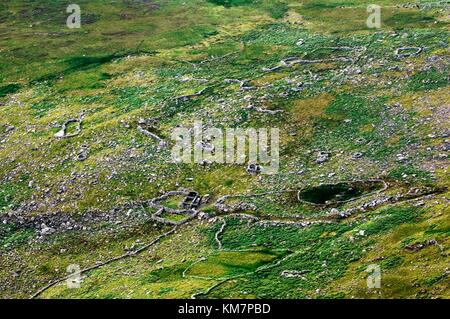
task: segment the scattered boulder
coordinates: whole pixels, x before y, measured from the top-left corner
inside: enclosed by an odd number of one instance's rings
[[[338,215],[340,213],[338,209],[334,208],[333,208],[330,210],[330,214],[334,215]]]
[[[322,164],[328,161],[330,157],[330,155],[329,153],[320,151],[317,156],[316,161],[317,164]]]
[[[303,275],[309,272],[309,270],[300,270],[302,271],[294,270],[284,270],[283,272],[282,270],[281,276],[287,278],[297,278],[306,279]]]
[[[55,232],[55,229],[51,227],[49,227],[45,224],[43,224],[45,223],[41,224],[41,230],[39,232],[40,235],[43,236],[49,235]]]
[[[261,173],[261,168],[259,164],[256,164],[252,163],[250,164],[249,164],[247,168],[247,172],[252,175],[256,175],[260,173]]]
[[[401,154],[397,154],[396,156],[396,160],[399,162],[403,162],[403,161],[407,160],[408,156],[407,158],[407,155]]]
[[[421,250],[429,246],[433,245],[437,245],[437,241],[433,239],[429,240],[428,240],[421,243],[412,244],[405,246],[405,250],[413,252],[416,252]]]

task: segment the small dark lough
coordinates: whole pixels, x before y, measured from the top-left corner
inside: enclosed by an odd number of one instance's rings
[[[379,190],[382,190],[386,188],[386,184],[380,180],[371,180],[369,181],[360,181],[342,182],[334,184],[324,184],[314,187],[308,187],[298,192],[298,198],[300,201],[316,205],[331,205],[338,204],[350,201]]]

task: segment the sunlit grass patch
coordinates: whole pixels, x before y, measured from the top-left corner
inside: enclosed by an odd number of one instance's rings
[[[264,250],[260,251],[254,250],[256,251],[223,251],[211,256],[207,257],[205,261],[201,261],[190,267],[186,273],[187,276],[203,278],[212,278],[216,279],[225,278],[241,275],[250,272],[254,271],[259,267],[274,261],[282,255],[280,252],[266,251]]]
[[[450,72],[448,71],[441,72],[435,69],[431,69],[431,70],[419,72],[413,75],[409,80],[407,86],[408,91],[416,92],[424,90],[426,91],[438,89],[442,87],[449,86],[450,84]]]

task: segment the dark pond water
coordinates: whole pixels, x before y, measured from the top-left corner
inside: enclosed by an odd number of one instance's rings
[[[361,196],[383,188],[385,184],[381,181],[356,181],[352,182],[345,182],[334,184],[324,184],[314,187],[306,188],[298,192],[298,199],[302,201],[308,202],[313,204],[322,205],[334,204],[351,200]]]

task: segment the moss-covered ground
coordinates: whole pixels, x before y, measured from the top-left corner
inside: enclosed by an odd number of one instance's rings
[[[64,280],[41,293],[39,298],[302,298],[450,298],[449,273],[450,220],[449,215],[450,40],[448,8],[423,6],[426,1],[376,1],[382,8],[382,29],[367,29],[367,6],[374,1],[328,0],[171,0],[77,1],[82,11],[82,28],[66,28],[66,0],[29,1],[13,0],[0,2],[0,298],[28,298],[52,281],[65,278],[67,266],[77,264],[83,269],[147,245],[172,228],[151,220],[147,202],[165,192],[185,188],[208,196],[210,201],[199,209],[211,218],[193,219],[141,252],[83,273],[80,289],[69,289]],[[213,164],[174,164],[168,147],[164,148],[137,129],[142,119],[157,118],[154,131],[169,142],[173,128],[180,126],[192,127],[195,121],[203,121],[204,126],[224,128],[280,128],[280,169],[276,175],[249,175],[245,165]],[[296,190],[347,181],[383,180],[389,187],[331,207],[300,202],[294,193],[269,193],[284,190]],[[221,196],[264,193],[268,196],[228,198],[229,203],[243,201],[250,208],[239,211],[258,218],[259,222],[219,211],[214,204]],[[81,132],[70,138],[54,137],[69,119],[82,119]],[[375,264],[381,267],[381,289],[369,289],[366,284],[368,266]],[[331,212],[351,210],[377,200],[378,204],[343,218],[334,218]],[[266,71],[290,56],[314,62],[285,66],[271,72]],[[163,203],[167,208],[178,209],[183,198],[175,195]],[[396,50],[405,47],[421,48],[420,53],[402,56]],[[69,217],[77,221],[77,227],[54,222]],[[246,80],[253,90],[244,91],[236,81],[226,79]],[[322,165],[316,162],[319,151],[330,155]],[[267,110],[282,110],[272,114],[249,108],[250,103]],[[193,99],[179,100],[174,98],[204,92]],[[175,223],[185,218],[181,215],[166,214]],[[67,134],[76,133],[76,122],[67,126]],[[306,221],[318,222],[304,226],[289,223]]]

